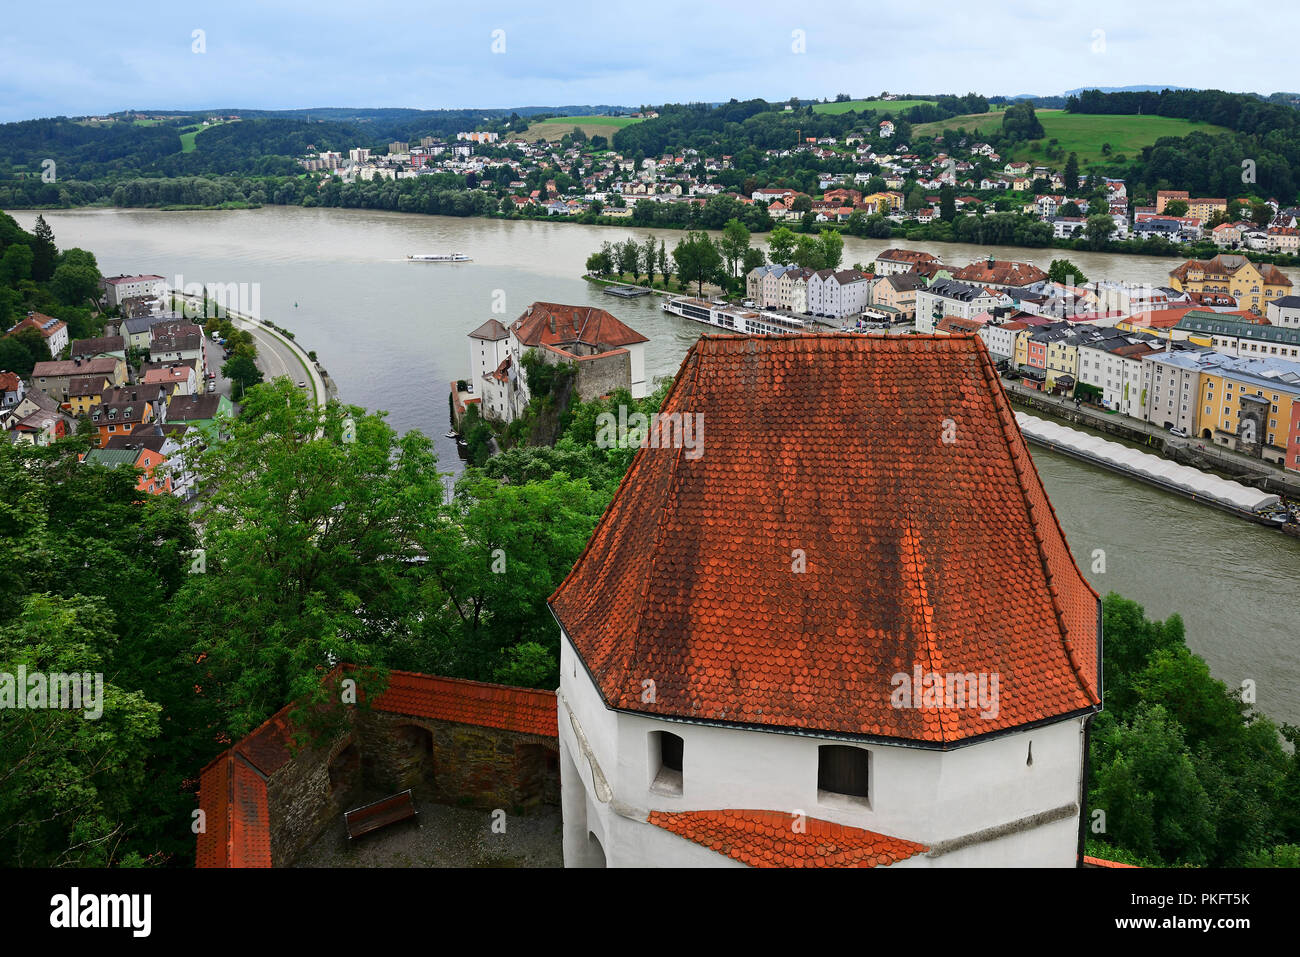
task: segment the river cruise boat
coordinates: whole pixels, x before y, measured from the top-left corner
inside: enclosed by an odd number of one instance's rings
[[[757,310],[729,305],[722,302],[686,297],[666,299],[662,305],[663,311],[732,332],[747,335],[761,334],[772,335],[789,335],[815,331],[813,324],[800,319]]]
[[[407,259],[414,262],[472,262],[471,257],[459,252],[454,253],[414,254],[408,254]]]

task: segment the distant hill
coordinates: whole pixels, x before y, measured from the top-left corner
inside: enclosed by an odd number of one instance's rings
[[[1165,89],[1177,91],[1182,90],[1196,90],[1201,88],[1190,87],[1168,84],[1163,85],[1133,85],[1117,87],[1104,87],[1088,86],[1065,91],[1065,96],[1077,95],[1087,90],[1098,90],[1104,93],[1127,92],[1158,92]]]

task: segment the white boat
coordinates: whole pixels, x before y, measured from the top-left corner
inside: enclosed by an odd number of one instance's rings
[[[815,330],[811,323],[795,318],[759,310],[747,309],[689,297],[680,297],[664,300],[662,310],[671,314],[717,327],[727,331],[750,335],[755,334],[778,335],[798,334]]]
[[[416,254],[408,254],[407,261],[422,262],[472,262],[471,257],[459,252],[454,253]]]

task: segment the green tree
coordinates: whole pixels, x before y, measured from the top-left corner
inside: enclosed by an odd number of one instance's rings
[[[697,294],[703,296],[702,286],[705,281],[712,281],[720,272],[722,265],[722,257],[716,246],[707,234],[701,231],[687,232],[686,237],[678,242],[672,254],[677,267],[676,272],[683,283],[695,282],[697,286]]]
[[[1179,199],[1168,201],[1162,214],[1175,217],[1182,217],[1186,216],[1189,210],[1189,205],[1187,201]]]
[[[257,367],[253,359],[245,355],[235,355],[223,364],[221,372],[223,376],[234,383],[236,388],[233,398],[237,401],[241,399],[249,388],[263,381],[263,374]]]
[[[1089,281],[1080,269],[1067,259],[1061,258],[1052,261],[1048,271],[1048,277],[1050,281],[1066,285],[1081,286]]]
[[[743,262],[745,251],[749,249],[751,235],[749,230],[736,218],[731,218],[725,225],[718,245],[727,265],[728,275],[734,277],[739,263]]]
[[[30,594],[24,600],[18,617],[0,629],[0,672],[15,676],[21,667],[29,674],[90,675],[78,710],[63,710],[55,706],[0,710],[0,836],[0,861],[9,867],[102,867],[121,861],[128,835],[139,825],[136,809],[143,790],[151,786],[146,771],[150,742],[160,734],[159,708],[141,693],[116,685],[110,665],[116,640],[112,615],[100,600],[79,596],[65,598],[49,594]]]
[[[842,263],[844,238],[838,229],[825,228],[821,232],[820,236],[822,268],[838,269]]]
[[[57,251],[52,230],[42,216],[38,214],[32,234],[34,239],[31,245],[33,254],[32,277],[36,282],[47,282],[52,278],[57,258]]]
[[[1090,249],[1095,250],[1101,250],[1107,245],[1109,238],[1116,228],[1115,220],[1109,214],[1095,214],[1088,217],[1086,221],[1084,233]]]
[[[302,697],[317,701],[324,692],[319,678],[337,660],[371,667],[383,664],[386,647],[417,625],[420,566],[403,560],[440,534],[451,534],[441,520],[444,491],[430,439],[414,430],[400,437],[378,415],[335,403],[322,408],[286,378],[249,389],[239,417],[226,425],[228,441],[209,445],[194,464],[200,485],[210,491],[197,515],[204,529],[207,573],[188,576],[172,610],[190,627],[193,656],[203,656],[205,693],[221,703],[223,725],[234,737],[245,733],[287,702]]]
[[[779,226],[769,234],[768,243],[768,259],[775,264],[787,265],[792,262],[797,238],[796,233],[784,226]]]
[[[1072,193],[1078,189],[1079,179],[1079,164],[1076,152],[1071,152],[1068,157],[1065,166],[1063,175],[1064,183],[1064,188],[1067,192]]]
[[[952,222],[956,216],[956,212],[954,191],[952,187],[948,185],[943,185],[940,190],[940,217],[943,222]]]
[[[808,268],[816,270],[826,268],[824,260],[825,248],[820,238],[809,235],[799,235],[793,256],[794,264],[802,268]]]

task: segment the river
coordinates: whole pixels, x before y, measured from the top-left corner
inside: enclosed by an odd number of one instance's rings
[[[60,248],[78,246],[94,252],[104,274],[151,272],[190,283],[258,283],[262,316],[296,333],[298,343],[315,350],[346,402],[390,412],[388,421],[400,431],[419,429],[435,437],[441,462],[459,471],[454,443],[442,437],[448,426],[447,386],[469,369],[468,332],[493,316],[508,324],[535,300],[585,304],[606,308],[648,337],[647,373],[671,377],[703,327],[661,312],[656,296],[627,301],[608,297],[579,278],[587,256],[605,241],[659,235],[671,248],[681,234],[674,230],[626,229],[539,222],[419,216],[379,211],[266,207],[248,211],[166,212],[140,210],[74,210],[45,212]],[[1215,676],[1235,687],[1248,678],[1256,683],[1259,709],[1274,719],[1300,725],[1300,587],[1300,540],[1043,450],[1032,454],[1080,566],[1100,592],[1116,591],[1141,603],[1151,617],[1182,613],[1190,647],[1207,660]],[[844,263],[868,262],[890,244],[927,250],[958,266],[981,256],[1034,261],[1044,269],[1053,256],[1067,255],[1090,279],[1106,278],[1162,285],[1178,259],[845,238]],[[406,263],[407,253],[457,251],[473,256],[471,264]],[[1095,548],[1105,551],[1105,572],[1092,572]],[[29,231],[36,212],[11,213]],[[1300,273],[1286,269],[1299,286]]]

